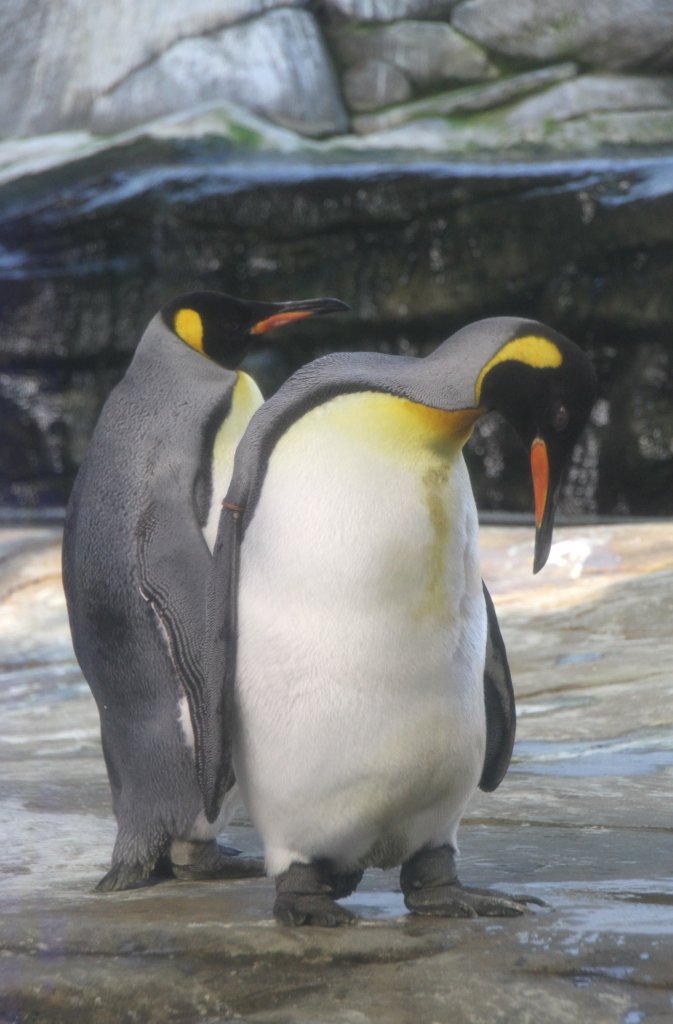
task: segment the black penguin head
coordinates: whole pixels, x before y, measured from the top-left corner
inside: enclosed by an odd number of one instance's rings
[[[312,316],[349,310],[349,306],[337,299],[325,298],[273,303],[242,300],[214,291],[197,291],[178,296],[162,308],[161,317],[170,331],[191,348],[227,369],[235,369],[245,357],[255,337],[285,324]]]
[[[535,500],[536,533],[533,572],[537,573],[546,563],[551,545],[555,511],[563,475],[574,446],[588,419],[596,396],[597,382],[593,366],[581,349],[562,335],[535,321],[521,321],[517,330],[483,367],[476,384],[476,396],[480,406],[499,411],[513,427],[529,452]]]

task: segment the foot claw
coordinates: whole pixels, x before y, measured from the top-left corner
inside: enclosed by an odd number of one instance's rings
[[[418,851],[402,865],[400,881],[407,908],[415,914],[452,917],[518,916],[524,913],[528,904],[547,905],[537,897],[513,896],[494,890],[463,887],[458,880],[455,865],[455,850],[448,844],[433,848],[425,848]]]
[[[192,842],[188,844],[182,844],[181,851],[184,857],[184,847],[188,846],[187,852],[189,859],[182,863],[172,862],[172,870],[175,877],[180,880],[192,881],[260,877],[265,875],[264,862],[260,859],[239,856],[239,851],[230,847],[220,846],[213,840],[202,843]]]
[[[409,892],[405,895],[405,904],[412,913],[423,915],[467,918],[487,916],[510,917],[522,915],[525,911],[528,898],[513,897],[498,891],[467,888],[455,883],[450,885],[430,887]],[[539,902],[535,897],[531,902]]]
[[[513,901],[526,905],[533,905],[548,908],[551,906],[546,901],[538,897],[524,894],[517,894],[510,897]]]
[[[122,862],[112,866],[95,887],[96,893],[105,893],[121,891],[146,885],[150,883],[151,865],[139,863],[128,863]]]
[[[280,923],[290,926],[305,926],[336,927],[344,925],[354,925],[357,921],[356,916],[350,911],[340,906],[328,896],[319,894],[299,895],[292,893],[282,893],[276,899],[273,910],[274,915]]]

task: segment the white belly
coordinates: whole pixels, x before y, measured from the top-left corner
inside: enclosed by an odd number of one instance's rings
[[[239,718],[235,768],[245,801],[265,844],[268,869],[275,875],[294,861],[326,856],[340,867],[399,863],[425,843],[455,842],[456,826],[482,771],[485,741],[483,670],[486,625],[478,562],[477,522],[469,480],[460,451],[449,462],[445,451],[387,449],[374,437],[354,445],[353,430],[336,431],[333,412],[321,407],[295,425],[278,443],[270,462],[259,503],[244,539],[241,562],[237,696]]]

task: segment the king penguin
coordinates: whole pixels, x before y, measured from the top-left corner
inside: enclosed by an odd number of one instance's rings
[[[99,708],[103,749],[118,827],[111,868],[98,885],[100,892],[123,889],[146,882],[156,867],[185,879],[260,874],[260,864],[216,843],[221,818],[206,821],[197,776],[194,733],[208,709],[202,707],[202,649],[205,625],[205,589],[220,506],[230,478],[235,447],[262,398],[252,378],[236,369],[256,337],[286,323],[349,308],[334,298],[275,303],[239,300],[218,292],[185,293],[169,303],[150,321],[125,375],[106,401],[73,488],[66,514],[63,545],[63,577],[75,654]]]
[[[235,775],[264,846],[267,872],[276,878],[275,917],[287,924],[336,925],[353,921],[353,914],[335,901],[355,889],[364,868],[401,866],[401,890],[411,912],[450,916],[520,914],[525,902],[495,891],[461,887],[456,870],[457,828],[476,787],[495,790],[508,768],[514,737],[514,699],[506,654],[495,611],[480,576],[477,514],[462,449],[478,419],[493,409],[512,425],[530,454],[536,522],[534,572],[547,562],[561,476],[592,407],[596,387],[594,369],[579,347],[539,322],[506,317],[482,320],[459,331],[424,358],[365,353],[328,355],[303,367],[254,415],[239,445],[213,556],[205,657],[206,688],[228,711],[229,731],[202,730],[205,808],[211,817]]]

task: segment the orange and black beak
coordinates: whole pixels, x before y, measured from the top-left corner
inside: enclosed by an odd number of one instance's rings
[[[252,335],[259,335],[296,321],[310,317],[348,311],[350,307],[340,300],[333,298],[320,298],[276,303],[248,303],[254,320],[247,332]]]
[[[531,444],[530,455],[531,471],[534,491],[536,528],[534,553],[533,574],[539,572],[547,562],[551,546],[555,514],[560,483],[560,479],[554,479],[555,475],[551,469],[547,444],[540,436],[536,436]]]

